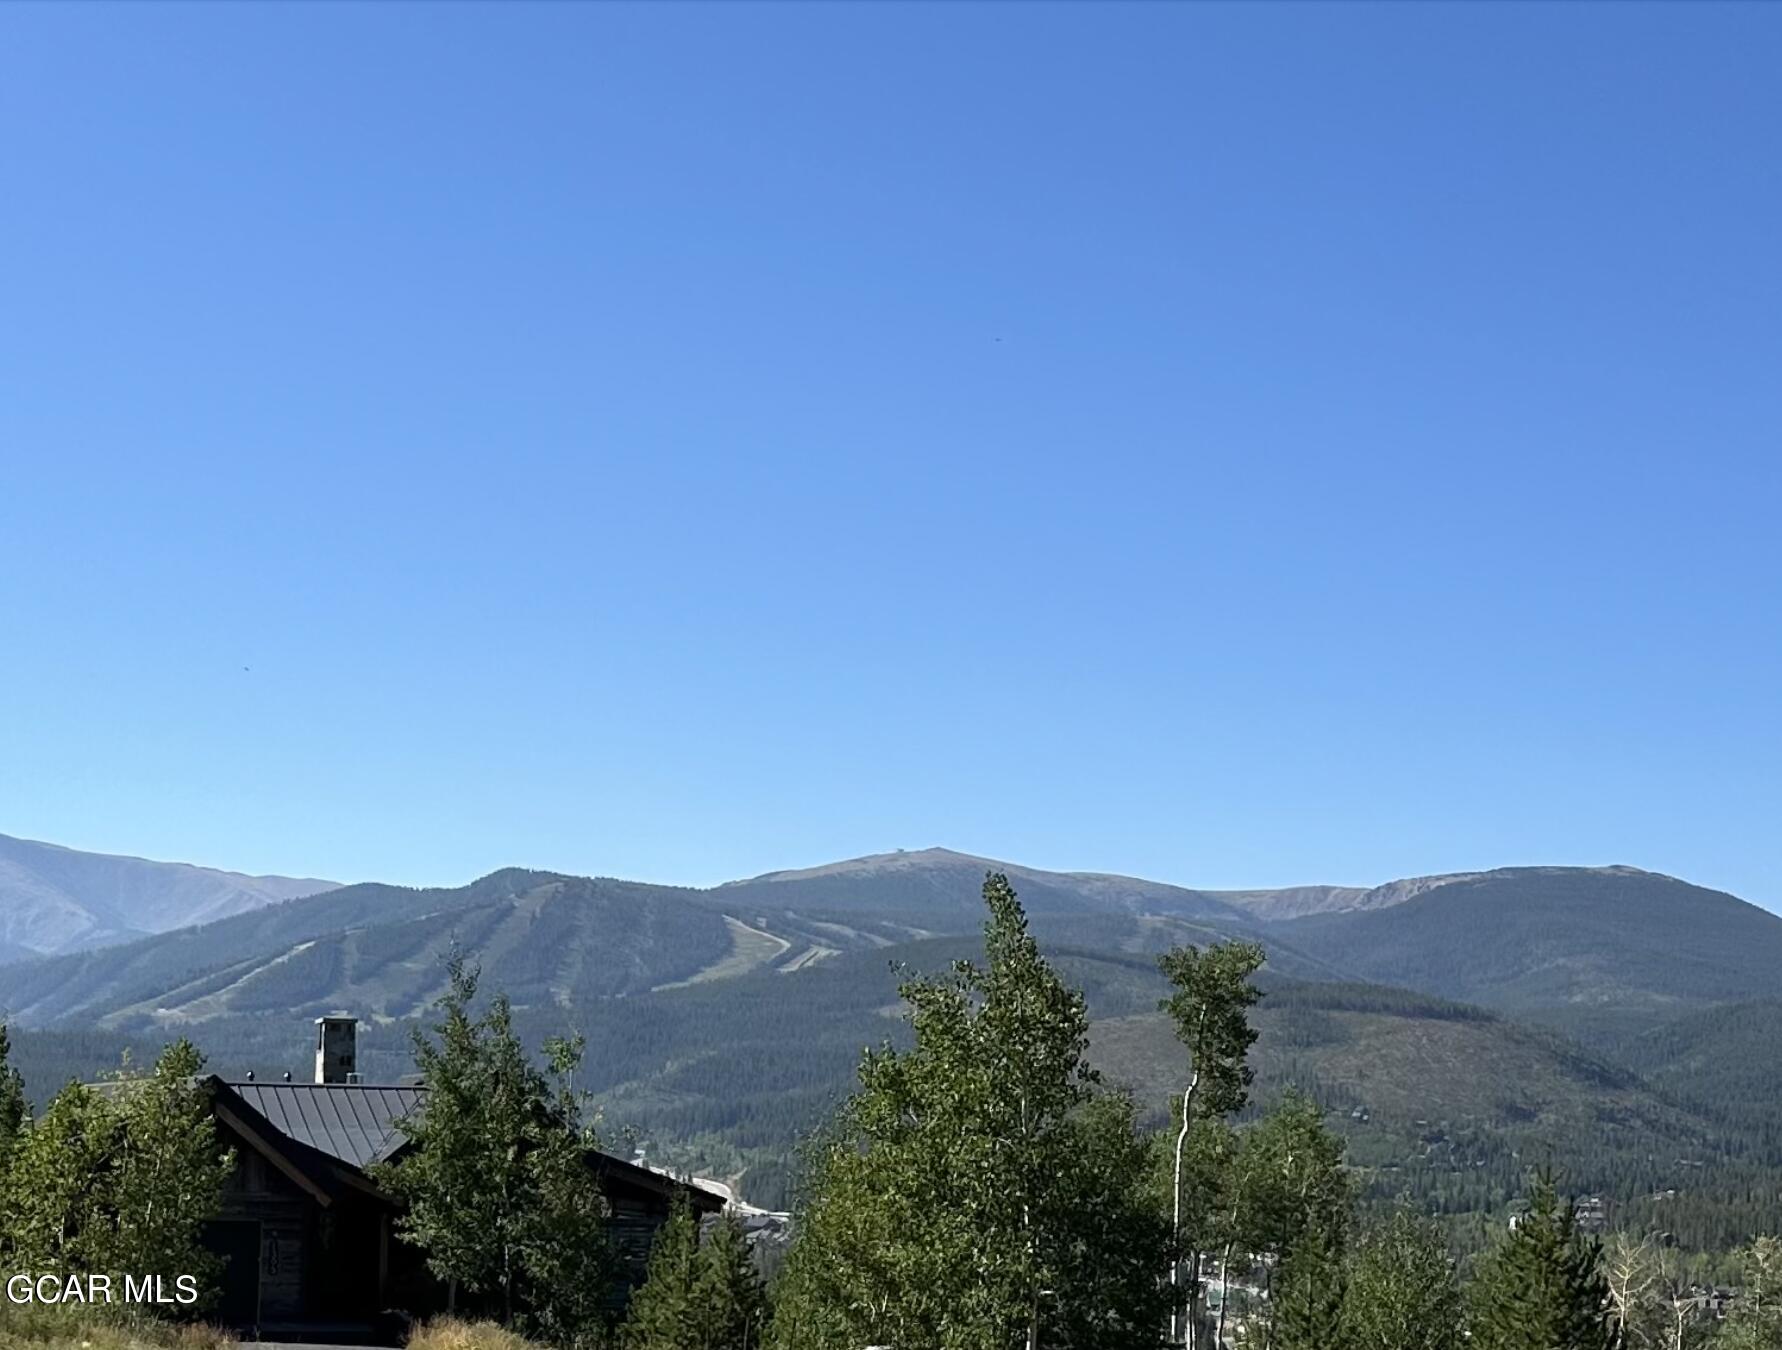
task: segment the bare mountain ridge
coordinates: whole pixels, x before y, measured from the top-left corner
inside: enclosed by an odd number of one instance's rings
[[[218,919],[273,903],[335,889],[338,883],[320,879],[249,875],[191,865],[79,851],[52,844],[0,835],[0,963],[102,946]]]
[[[983,876],[989,870],[1008,874],[1031,913],[1108,910],[1234,920],[1243,919],[1244,911],[1212,893],[1124,875],[1089,872],[1055,872],[939,847],[871,855],[808,868],[777,871],[719,886],[714,894],[732,896],[767,891],[805,893],[836,906],[890,904],[915,909],[934,907],[954,908],[962,902],[975,911]]]
[[[719,891],[794,884],[817,890],[874,883],[881,889],[904,885],[912,895],[943,892],[963,875],[972,878],[974,901],[976,883],[988,869],[1007,873],[1019,888],[1025,883],[1072,891],[1082,898],[1136,913],[1154,912],[1206,918],[1244,919],[1273,923],[1312,915],[1383,909],[1410,901],[1427,892],[1501,872],[1524,874],[1588,872],[1627,877],[1660,875],[1623,865],[1596,867],[1528,867],[1429,875],[1397,879],[1373,887],[1316,884],[1277,888],[1215,890],[1187,887],[1118,874],[1077,871],[1049,871],[940,847],[875,854],[806,868],[775,871],[720,886]]]

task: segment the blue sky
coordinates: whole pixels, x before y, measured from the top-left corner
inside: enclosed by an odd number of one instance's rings
[[[1205,886],[1354,881],[1521,862],[1636,863],[1782,906],[1779,493],[1782,488],[1781,10],[1773,6],[794,6],[5,7],[0,12],[0,469],[0,832],[253,870],[452,884],[507,863],[694,883],[934,842],[1045,866],[1116,869]]]

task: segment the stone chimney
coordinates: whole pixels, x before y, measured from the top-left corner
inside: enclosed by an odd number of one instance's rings
[[[314,1082],[318,1084],[334,1084],[355,1083],[359,1081],[356,1063],[356,1018],[348,1015],[335,1015],[316,1018],[317,1036]]]

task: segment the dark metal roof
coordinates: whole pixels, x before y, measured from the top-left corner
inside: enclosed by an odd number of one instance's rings
[[[424,1104],[428,1093],[424,1086],[292,1083],[232,1081],[222,1085],[282,1136],[361,1171],[373,1163],[389,1161],[408,1141],[399,1122]],[[724,1198],[700,1186],[592,1149],[588,1159],[598,1170],[606,1187],[665,1196],[680,1191],[698,1213],[720,1212],[725,1206]]]
[[[231,1091],[284,1135],[359,1169],[387,1160],[407,1141],[398,1123],[424,1101],[425,1089],[419,1087],[337,1084],[236,1082],[227,1084]]]

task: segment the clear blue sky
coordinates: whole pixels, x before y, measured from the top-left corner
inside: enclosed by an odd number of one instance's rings
[[[1116,869],[1207,886],[1346,881],[1523,862],[1632,862],[1782,905],[1782,469],[1781,6],[782,6],[0,7],[0,832],[253,870],[453,884],[505,863],[694,883],[932,842],[1046,866]]]

